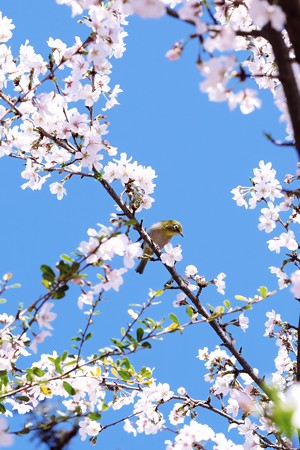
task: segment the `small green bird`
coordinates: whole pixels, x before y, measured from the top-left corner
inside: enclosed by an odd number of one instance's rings
[[[179,235],[183,236],[183,231],[181,223],[175,220],[166,220],[153,224],[147,233],[153,241],[159,248],[163,248],[175,235]],[[148,261],[152,258],[153,252],[146,242],[143,245],[143,250],[144,250],[142,258],[139,264],[136,269],[136,273],[142,274],[145,268]]]

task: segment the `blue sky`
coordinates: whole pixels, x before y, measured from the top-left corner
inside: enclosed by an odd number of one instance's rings
[[[157,220],[173,218],[183,223],[184,236],[173,241],[182,245],[184,259],[177,266],[182,273],[186,265],[194,263],[207,279],[211,279],[221,272],[226,272],[227,290],[224,298],[212,287],[204,292],[202,302],[219,306],[226,297],[235,305],[234,294],[253,296],[259,286],[266,285],[271,289],[277,289],[276,277],[269,274],[268,267],[281,261],[267,250],[268,235],[257,230],[258,210],[245,212],[232,201],[230,190],[238,184],[248,185],[252,170],[261,159],[272,162],[281,179],[295,170],[296,156],[290,149],[274,148],[263,136],[264,131],[271,132],[277,138],[285,135],[270,94],[264,92],[262,109],[244,117],[237,111],[230,112],[226,104],[211,104],[199,89],[200,75],[195,66],[196,49],[191,43],[180,61],[170,63],[164,55],[175,41],[187,35],[190,29],[169,17],[155,21],[133,18],[128,28],[127,49],[124,58],[113,62],[113,81],[120,84],[124,92],[119,97],[120,105],[107,114],[111,123],[109,138],[112,144],[144,165],[151,165],[158,174],[154,206],[139,216],[148,227]],[[22,164],[16,160],[2,159],[0,163],[1,227],[1,273],[13,272],[15,282],[21,282],[22,288],[11,293],[9,304],[1,305],[0,312],[15,311],[18,303],[30,304],[43,292],[39,268],[42,263],[54,266],[62,253],[71,253],[86,236],[86,230],[100,222],[107,224],[114,205],[96,182],[90,180],[72,181],[67,185],[68,195],[59,203],[46,186],[40,193],[20,189]],[[146,351],[133,358],[133,364],[155,366],[155,376],[160,381],[170,383],[173,390],[184,385],[195,397],[204,398],[210,387],[203,382],[203,366],[196,358],[198,348],[219,344],[207,326],[197,325],[185,331],[183,335],[170,335],[164,342],[156,343],[152,351]],[[46,42],[49,36],[71,43],[74,35],[83,33],[83,29],[72,20],[70,8],[56,5],[54,0],[24,2],[20,0],[1,0],[2,12],[12,19],[16,27],[11,44],[15,51],[26,39],[45,57],[49,51]],[[119,335],[121,326],[128,322],[127,309],[131,303],[144,303],[149,287],[159,290],[169,277],[159,264],[149,264],[142,278],[133,271],[126,274],[124,284],[118,294],[107,295],[108,301],[104,303],[94,331],[97,338],[89,350],[109,345],[109,337]],[[251,361],[266,375],[274,369],[273,357],[275,350],[269,341],[263,340],[265,312],[272,309],[285,314],[284,319],[292,321],[296,311],[291,296],[285,291],[249,312],[250,330],[245,336],[237,329],[237,338]],[[76,306],[76,296],[72,294],[54,307],[59,316],[54,324],[54,336],[46,341],[42,352],[61,351],[71,348],[71,338],[83,324],[83,316]],[[152,448],[154,444],[164,449],[163,442],[171,436],[165,433],[152,437],[129,437],[119,425],[100,435],[98,447],[106,450]],[[171,306],[176,294],[168,293],[152,313],[157,318],[175,312],[184,322],[186,313]],[[90,448],[90,443],[77,440],[71,450]],[[14,449],[25,448],[24,438],[16,438]],[[212,424],[215,418],[204,415],[201,421]],[[254,345],[266,350],[260,355],[253,351]],[[226,424],[220,422],[220,430],[226,430]],[[11,429],[17,428],[12,420]]]

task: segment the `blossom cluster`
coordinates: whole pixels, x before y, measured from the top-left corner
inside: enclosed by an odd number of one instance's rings
[[[105,166],[103,170],[103,178],[110,183],[116,180],[120,180],[123,186],[126,186],[126,192],[131,201],[131,208],[138,212],[142,210],[151,208],[152,202],[155,200],[150,196],[154,191],[155,184],[152,182],[156,177],[155,171],[150,166],[145,167],[137,163],[136,161],[132,162],[132,158],[127,158],[126,153],[121,153],[119,160],[114,159]]]
[[[26,181],[21,188],[40,189],[53,172],[57,171],[76,174],[86,169],[100,171],[102,167],[103,152],[110,156],[116,155],[117,152],[104,137],[108,132],[108,124],[99,107],[102,102],[102,112],[107,110],[118,104],[117,98],[121,90],[119,85],[110,88],[111,58],[120,58],[125,50],[124,38],[128,34],[123,30],[126,23],[125,16],[120,9],[116,14],[116,5],[111,2],[101,4],[91,1],[81,3],[82,9],[77,2],[68,2],[76,14],[88,7],[88,12],[81,24],[87,27],[90,34],[84,42],[77,36],[74,44],[68,47],[63,41],[50,37],[48,42],[51,52],[48,62],[27,42],[21,46],[19,58],[14,58],[11,49],[6,43],[11,37],[14,26],[9,18],[0,16],[1,34],[0,70],[1,106],[0,104],[1,136],[0,156],[9,155],[26,160],[26,165],[21,175]],[[64,184],[68,176],[60,182],[54,181],[50,186],[50,191],[60,199],[67,193]],[[89,114],[79,112],[82,107],[89,109]],[[10,94],[11,90],[18,94],[14,99]],[[48,80],[55,80],[52,90]]]
[[[6,43],[11,39],[14,26],[10,19],[0,16],[2,30],[0,60],[1,69],[0,88],[9,93],[1,95],[0,116],[2,127],[0,155],[13,155],[26,160],[26,166],[22,173],[25,182],[22,188],[40,189],[52,173],[63,167],[67,173],[77,173],[87,168],[91,171],[103,171],[107,180],[121,179],[122,183],[132,180],[142,192],[137,208],[150,207],[153,200],[149,195],[153,192],[153,170],[136,165],[130,167],[129,161],[109,162],[103,167],[104,155],[115,156],[117,151],[104,137],[108,132],[108,124],[104,116],[97,108],[102,101],[102,111],[106,111],[118,104],[118,94],[122,91],[119,85],[110,88],[111,58],[121,58],[125,49],[126,17],[134,13],[145,17],[158,18],[167,13],[167,9],[177,6],[176,13],[180,19],[195,24],[194,36],[200,36],[203,43],[202,56],[198,61],[198,67],[204,79],[199,86],[214,101],[228,101],[231,109],[239,105],[243,113],[248,113],[261,106],[254,89],[246,88],[237,92],[230,86],[231,82],[242,76],[238,68],[242,66],[248,69],[261,87],[270,89],[274,94],[278,106],[282,112],[282,119],[290,124],[283,94],[278,80],[272,51],[269,43],[261,36],[251,36],[251,31],[260,29],[269,22],[276,31],[282,31],[285,23],[285,15],[279,6],[270,4],[265,0],[248,0],[233,6],[216,3],[208,16],[215,17],[212,22],[207,21],[207,15],[201,2],[191,1],[187,2],[151,0],[130,1],[112,0],[100,3],[93,1],[59,0],[58,4],[67,4],[72,8],[73,16],[86,13],[81,22],[91,33],[83,43],[78,36],[72,46],[68,46],[58,38],[49,37],[48,44],[52,52],[47,62],[28,42],[21,46],[18,63]],[[60,199],[66,194],[66,176],[61,182],[55,181],[50,185],[50,191]],[[250,48],[254,57],[241,63],[236,56],[236,51],[246,51]],[[174,54],[180,56],[185,45],[177,43],[169,58],[174,60]],[[41,91],[44,83],[55,78],[54,90]],[[18,94],[17,100],[10,96],[10,88]],[[89,110],[89,114],[79,112],[83,105]],[[219,55],[214,52],[233,52],[228,55]],[[240,29],[244,32],[243,36],[236,34]],[[125,182],[127,169],[129,178]],[[295,66],[295,74],[300,73]]]
[[[10,371],[18,359],[21,355],[26,356],[30,355],[26,348],[29,342],[29,338],[26,334],[18,335],[12,334],[11,326],[14,321],[14,316],[4,313],[0,315],[0,323],[3,327],[0,331],[1,342],[0,347],[0,371]]]
[[[221,400],[224,405],[227,397],[227,403],[225,410],[232,418],[229,430],[237,430],[239,434],[245,439],[242,448],[248,449],[253,448],[261,449],[262,437],[266,430],[270,435],[276,430],[270,418],[272,415],[272,404],[267,402],[263,408],[260,403],[260,397],[257,390],[254,388],[253,381],[249,375],[242,372],[237,377],[237,373],[232,369],[236,366],[236,361],[234,357],[228,355],[226,351],[217,346],[212,352],[209,352],[207,347],[199,350],[198,354],[198,358],[203,361],[207,371],[203,380],[212,384],[210,392],[217,401]],[[279,383],[279,377],[283,379],[282,375],[284,370],[290,370],[290,366],[285,365],[285,369],[280,369],[278,359],[277,371],[273,374],[272,383],[277,389],[281,389],[283,385]],[[271,319],[265,324],[270,331]],[[243,416],[246,417],[243,421],[238,418]],[[258,370],[254,368],[254,372],[258,375]]]
[[[291,252],[293,256],[280,267],[271,266],[269,270],[277,276],[279,288],[282,289],[291,284],[291,291],[297,299],[300,298],[300,272],[298,268],[289,275],[285,272],[284,267],[289,263],[296,263],[297,268],[299,243],[293,227],[298,224],[300,219],[297,196],[292,193],[285,192],[276,177],[276,172],[271,163],[266,164],[260,160],[259,167],[254,169],[254,175],[251,179],[253,185],[249,187],[238,186],[231,191],[238,206],[243,206],[246,208],[254,209],[259,203],[263,203],[264,207],[262,208],[258,226],[259,230],[264,231],[269,234],[275,230],[278,225],[284,228],[283,232],[267,241],[269,250],[279,254],[282,249]],[[290,184],[298,175],[293,176],[288,175],[285,182]]]
[[[284,12],[278,5],[271,5],[265,0],[247,0],[239,3],[229,2],[214,2],[208,7],[210,15],[206,14],[206,6],[197,1],[182,2],[177,11],[178,17],[182,20],[194,24],[194,36],[201,36],[200,54],[198,58],[197,65],[204,79],[200,84],[201,91],[207,93],[211,101],[220,102],[227,101],[231,110],[239,106],[242,114],[248,114],[261,106],[256,90],[246,87],[236,92],[236,79],[244,82],[247,77],[245,70],[249,71],[249,76],[254,78],[260,88],[271,90],[279,107],[283,113],[282,119],[289,123],[289,118],[286,112],[284,96],[275,89],[280,85],[272,49],[269,43],[258,31],[268,23],[276,30],[283,31],[286,19]],[[185,44],[181,42],[175,42],[174,47],[165,54],[171,60],[175,60],[181,57]],[[237,56],[236,52],[246,52],[247,58]],[[228,54],[219,56],[220,52],[225,52]],[[163,2],[153,2],[158,4]]]
[[[98,230],[90,228],[87,233],[89,237],[89,241],[82,241],[77,250],[85,257],[87,264],[91,265],[96,264],[101,266],[104,271],[104,276],[102,281],[94,286],[89,292],[83,292],[78,301],[79,308],[82,308],[84,303],[90,305],[94,302],[94,296],[103,290],[107,291],[111,289],[118,291],[123,281],[122,275],[126,272],[128,268],[132,268],[135,264],[135,259],[142,256],[143,251],[139,242],[132,243],[126,234],[116,233],[114,227],[106,227],[100,224]],[[122,257],[124,266],[119,269],[113,269],[108,262],[112,260],[116,256]]]

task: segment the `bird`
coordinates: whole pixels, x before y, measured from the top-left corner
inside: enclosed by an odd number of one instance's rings
[[[171,240],[173,236],[177,235],[181,235],[183,238],[183,229],[181,223],[175,220],[163,220],[152,225],[147,233],[152,240],[160,249],[164,247]],[[145,241],[143,247],[143,254],[140,262],[136,268],[136,272],[140,274],[143,273],[147,263],[152,257],[153,251]]]

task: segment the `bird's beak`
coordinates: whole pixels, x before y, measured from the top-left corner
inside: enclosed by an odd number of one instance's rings
[[[183,233],[181,231],[180,235],[183,237],[184,237]]]

